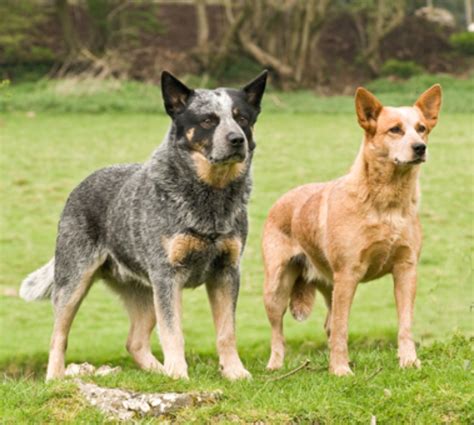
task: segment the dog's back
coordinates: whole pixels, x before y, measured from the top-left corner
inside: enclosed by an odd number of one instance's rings
[[[107,232],[106,227],[107,218],[112,201],[118,196],[125,182],[143,166],[139,164],[124,164],[103,168],[93,173],[80,183],[69,195],[61,216],[56,251],[63,258],[69,258],[72,250],[82,250],[91,245],[104,246]],[[54,272],[55,266],[55,256],[48,263],[23,280],[20,290],[20,296],[27,301],[34,301],[51,297],[55,280]],[[71,245],[70,234],[76,235],[77,245]],[[61,274],[56,279],[59,286],[61,285]]]

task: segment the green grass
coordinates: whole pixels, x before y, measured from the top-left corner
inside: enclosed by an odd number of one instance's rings
[[[0,112],[25,111],[35,111],[89,113],[107,112],[164,113],[159,86],[134,82],[105,81],[101,83],[91,80],[80,81],[73,79],[65,80],[35,82],[0,86]],[[413,104],[416,95],[436,83],[440,83],[444,89],[444,112],[474,112],[474,104],[472,96],[467,95],[474,90],[474,77],[463,79],[456,79],[450,75],[419,75],[408,80],[392,81],[388,79],[380,79],[368,83],[367,87],[375,92],[388,105]],[[271,85],[264,99],[264,110],[268,113],[316,113],[327,114],[352,113],[354,108],[352,96],[341,96],[319,97],[310,91],[282,92],[273,91]],[[194,77],[185,79],[191,86],[200,85],[200,79]]]
[[[303,93],[290,94],[270,93],[256,129],[258,145],[254,165],[254,186],[250,206],[250,234],[242,266],[242,287],[237,310],[238,340],[241,357],[255,378],[251,382],[227,383],[218,374],[211,315],[203,287],[184,293],[184,327],[190,382],[176,382],[161,376],[137,370],[124,349],[129,324],[119,301],[98,281],[80,310],[71,332],[67,362],[122,365],[124,371],[113,377],[93,378],[100,384],[153,392],[223,389],[224,399],[216,405],[184,410],[174,418],[180,423],[218,421],[285,423],[369,423],[372,414],[381,423],[470,423],[474,422],[472,352],[473,321],[472,276],[473,221],[472,108],[466,86],[470,80],[445,86],[446,97],[440,122],[430,138],[430,160],[423,166],[421,219],[424,231],[424,245],[420,267],[414,329],[423,369],[399,371],[396,359],[396,317],[391,280],[387,278],[359,286],[350,319],[350,350],[356,377],[338,379],[327,374],[327,347],[322,325],[326,312],[321,298],[317,300],[312,317],[302,325],[287,317],[285,323],[289,352],[284,370],[270,374],[264,370],[269,353],[269,329],[262,302],[262,264],[259,245],[263,221],[272,203],[285,191],[304,182],[329,180],[346,172],[357,152],[362,135],[352,111],[353,99],[344,96],[332,101]],[[36,118],[25,115],[26,107],[14,108],[0,116],[0,202],[2,206],[0,217],[0,288],[19,286],[20,279],[52,257],[58,217],[69,192],[82,179],[96,169],[110,164],[145,160],[161,140],[170,122],[164,114],[129,107],[134,113],[86,113],[83,102],[71,96],[71,113],[36,108]],[[27,304],[16,297],[0,296],[0,367],[4,377],[0,387],[0,423],[101,423],[104,418],[81,399],[71,382],[43,384],[52,319],[51,305],[47,302]],[[428,83],[388,90],[387,82],[380,82],[376,91],[386,103],[401,98],[411,104]],[[311,368],[283,380],[269,383],[268,378],[295,368],[308,357]],[[114,97],[107,93],[97,97],[109,111]],[[152,98],[161,104],[158,93],[146,99],[126,100],[145,106]],[[152,348],[162,358],[156,336]],[[288,108],[274,106],[273,95]],[[26,87],[11,87],[10,94],[22,90]]]

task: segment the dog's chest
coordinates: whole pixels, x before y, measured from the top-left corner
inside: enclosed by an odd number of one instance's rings
[[[367,269],[363,280],[370,280],[381,276],[389,272],[393,265],[394,257],[398,249],[402,244],[406,243],[407,231],[412,223],[409,217],[401,214],[397,209],[386,214],[380,215],[378,214],[368,215],[366,223],[363,227],[362,232],[364,241],[360,259]]]
[[[217,273],[227,267],[238,268],[242,246],[240,238],[234,235],[221,235],[214,238],[208,238],[188,233],[178,233],[171,236],[162,238],[162,244],[169,263],[176,271],[185,286],[197,286],[210,279]]]

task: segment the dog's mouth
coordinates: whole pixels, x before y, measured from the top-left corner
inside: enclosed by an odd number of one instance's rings
[[[398,159],[396,157],[394,161],[396,165],[415,165],[420,164],[426,161],[426,156],[421,156],[423,157],[418,157],[410,161],[401,161]]]
[[[413,160],[408,163],[408,164],[412,165],[413,163],[413,165],[422,163],[426,161],[426,157],[424,156],[422,157],[420,157]]]
[[[236,152],[238,153],[233,153],[229,155],[219,158],[210,157],[209,160],[212,164],[217,165],[229,165],[242,162],[246,160],[246,155],[243,153]]]

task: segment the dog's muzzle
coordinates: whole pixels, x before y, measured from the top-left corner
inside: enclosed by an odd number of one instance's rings
[[[243,162],[246,158],[245,151],[241,151],[243,152],[235,152],[225,156],[217,158],[213,157],[210,158],[210,162],[213,164],[225,165],[235,163]]]
[[[412,145],[412,149],[414,153],[414,158],[413,160],[408,163],[410,164],[418,164],[426,161],[426,153],[427,145],[424,143],[416,143]]]
[[[243,134],[235,132],[231,132],[226,135],[224,147],[221,144],[221,148],[211,156],[210,161],[215,164],[230,164],[234,163],[243,162],[246,158],[246,140]]]

